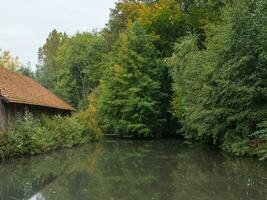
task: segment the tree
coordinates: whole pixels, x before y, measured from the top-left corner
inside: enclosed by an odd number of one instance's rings
[[[20,65],[19,58],[17,57],[12,57],[11,53],[9,52],[11,51],[3,51],[1,55],[0,56],[0,67],[3,67],[8,69],[12,71],[16,71],[18,69]]]
[[[174,52],[172,57],[167,59],[166,60],[169,65],[170,69],[170,74],[173,79],[172,88],[174,92],[172,102],[172,112],[173,114],[182,126],[182,129],[178,131],[186,136],[187,139],[197,139],[198,137],[195,131],[194,126],[196,125],[192,118],[193,116],[198,115],[199,107],[199,99],[201,94],[201,90],[203,86],[203,79],[205,79],[205,72],[204,67],[201,66],[202,62],[201,61],[202,56],[201,55],[202,51],[200,51],[197,44],[199,39],[194,35],[190,35],[183,38],[175,45]]]
[[[31,63],[30,62],[25,66],[26,65],[22,65],[18,71],[20,73],[31,78],[35,78],[35,74],[33,70],[31,68]]]
[[[98,84],[100,78],[102,74],[103,68],[102,62],[103,58],[103,54],[106,50],[104,39],[103,37],[97,34],[89,33],[78,33],[74,36],[69,38],[65,45],[63,45],[61,49],[57,58],[58,62],[60,62],[63,67],[56,73],[55,88],[55,92],[61,96],[74,106],[80,108],[85,109],[87,105],[87,97],[91,92]]]
[[[146,31],[155,35],[156,39],[154,42],[161,53],[161,57],[171,56],[174,42],[179,38],[186,36],[189,31],[199,35],[199,45],[204,45],[206,36],[205,31],[221,21],[221,12],[225,5],[231,4],[232,0],[211,0],[207,1],[199,0],[122,0],[117,2],[115,8],[111,10],[110,19],[103,31],[103,34],[110,48],[115,43],[121,33],[134,22],[139,21]]]
[[[49,35],[47,39],[46,38],[46,42],[41,48],[40,47],[38,52],[39,58],[39,62],[37,66],[36,75],[37,80],[43,85],[47,88],[53,91],[54,91],[55,87],[55,80],[56,76],[59,71],[63,66],[61,64],[58,60],[60,49],[63,45],[68,39],[68,36],[64,33],[58,32],[58,31],[54,29]]]
[[[161,103],[166,95],[162,90],[162,83],[164,68],[164,66],[158,57],[159,53],[155,48],[153,44],[153,37],[145,32],[139,23],[134,23],[125,33],[121,34],[117,43],[113,51],[110,56],[110,60],[99,87],[100,92],[96,100],[96,110],[98,118],[105,130],[123,135],[128,135],[138,137],[151,137],[162,134],[164,131],[166,119],[165,121],[162,111],[167,109]]]
[[[109,22],[105,25],[107,26],[103,29],[103,35],[105,38],[109,48],[111,50],[112,45],[116,42],[118,38],[120,33],[124,32],[130,23],[134,22],[139,13],[141,7],[142,8],[143,6],[142,1],[130,0],[123,0],[115,3],[115,8],[111,10]]]
[[[55,74],[57,73],[61,66],[60,65],[58,62],[58,57],[60,48],[66,41],[68,37],[65,33],[58,32],[58,31],[54,29],[49,35],[47,39],[46,38],[46,42],[39,50],[39,60],[44,64]]]
[[[209,34],[211,37],[207,39],[207,43],[206,50],[199,50],[195,43],[187,38],[178,44],[176,51],[171,59],[172,73],[174,80],[174,89],[176,92],[174,103],[175,111],[182,114],[179,115],[184,128],[186,136],[208,141],[221,145],[227,150],[239,154],[244,154],[250,145],[251,140],[256,139],[253,133],[257,128],[257,124],[261,123],[267,116],[266,106],[267,98],[266,72],[267,60],[267,54],[266,50],[267,42],[267,30],[265,24],[265,20],[267,16],[267,2],[259,0],[239,0],[226,8],[223,19],[223,25],[217,27]],[[262,144],[266,144],[261,139],[258,144]],[[242,148],[244,144],[248,147]],[[181,81],[178,79],[184,76]]]

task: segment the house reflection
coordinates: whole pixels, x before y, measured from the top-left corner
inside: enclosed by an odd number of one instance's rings
[[[46,200],[46,199],[43,195],[42,193],[37,193],[37,194],[30,198],[29,200]]]

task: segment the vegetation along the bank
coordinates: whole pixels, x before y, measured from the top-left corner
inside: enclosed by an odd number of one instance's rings
[[[62,148],[70,148],[78,145],[87,143],[93,141],[99,140],[101,137],[101,133],[87,117],[85,113],[80,113],[75,115],[71,117],[63,117],[59,116],[49,117],[44,115],[38,119],[35,119],[31,113],[27,112],[14,124],[10,124],[6,131],[6,134],[0,134],[0,155],[2,159],[16,156],[27,155],[32,155],[49,152],[55,150]]]
[[[225,151],[238,155],[256,156],[262,159],[267,158],[267,30],[266,22],[267,16],[267,1],[263,0],[147,0],[122,0],[117,3],[115,8],[111,10],[110,18],[105,28],[101,32],[85,33],[78,33],[73,36],[53,30],[50,34],[45,43],[39,50],[39,63],[34,74],[23,68],[20,72],[33,77],[42,84],[79,110],[88,115],[88,119],[97,128],[105,133],[142,138],[162,137],[171,134],[181,135],[189,140],[215,144]],[[54,130],[55,137],[62,129],[62,137],[73,137],[73,144],[79,143],[75,138],[83,135],[82,133],[74,134],[77,129],[72,127],[76,117],[68,119],[71,123],[61,123],[61,117],[44,121],[49,130]],[[20,127],[14,135],[25,132]],[[37,134],[43,128],[37,127]],[[38,142],[46,139],[39,137]],[[10,142],[14,136],[8,136]]]

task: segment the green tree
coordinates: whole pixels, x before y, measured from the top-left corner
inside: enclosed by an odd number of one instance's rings
[[[106,71],[100,85],[99,94],[95,102],[96,102],[97,115],[105,130],[123,135],[128,135],[140,137],[150,137],[161,134],[164,130],[166,120],[164,119],[163,110],[166,110],[165,105],[161,103],[166,95],[163,91],[162,81],[165,68],[164,66],[158,57],[159,53],[155,48],[153,44],[153,37],[145,32],[139,23],[134,23],[131,27],[127,29],[126,33],[121,34],[119,39],[113,51],[110,56],[109,66]]]
[[[26,65],[22,65],[18,71],[20,73],[31,78],[35,78],[35,74],[33,70],[31,68],[31,63],[30,62]]]
[[[119,34],[125,31],[130,24],[135,21],[140,12],[140,11],[144,6],[146,4],[150,4],[155,1],[153,0],[121,0],[115,3],[115,8],[111,9],[110,17],[108,22],[102,32],[102,33],[105,38],[109,48],[111,50],[112,45],[116,42],[119,37]]]
[[[197,37],[193,35],[189,35],[180,40],[175,46],[173,57],[166,59],[169,64],[170,68],[170,73],[173,79],[172,88],[174,92],[172,102],[172,112],[182,126],[182,129],[178,131],[185,134],[186,139],[190,139],[197,138],[197,134],[194,134],[194,122],[192,117],[199,114],[199,99],[201,94],[201,90],[203,86],[203,80],[205,77],[205,71],[201,65],[201,52],[197,45],[198,41]]]
[[[267,116],[266,104],[267,100],[266,70],[267,62],[266,50],[267,42],[267,29],[265,25],[267,14],[267,2],[259,0],[238,0],[226,8],[223,19],[223,25],[218,27],[211,32],[207,42],[206,50],[198,50],[195,37],[190,39],[187,38],[177,45],[176,51],[170,61],[172,68],[172,75],[174,79],[174,88],[175,92],[174,107],[177,113],[180,113],[181,120],[187,137],[198,138],[202,140],[210,141],[223,146],[226,150],[239,154],[245,154],[247,149],[242,149],[241,143],[249,146],[251,140],[255,139],[252,133],[256,130],[257,124],[265,120]],[[263,145],[264,141],[260,141],[259,146]],[[180,79],[183,75],[185,78]]]
[[[54,91],[55,87],[55,81],[57,74],[62,67],[63,67],[59,61],[58,58],[60,50],[64,43],[68,40],[68,36],[64,33],[58,32],[58,31],[54,29],[49,35],[44,45],[40,48],[39,49],[38,54],[39,58],[39,62],[37,66],[36,75],[36,79],[43,85],[49,89],[53,91]]]
[[[63,66],[56,75],[55,88],[56,93],[60,95],[70,103],[76,107],[81,108],[86,108],[87,101],[87,97],[91,92],[98,84],[100,78],[102,74],[103,68],[102,62],[103,58],[103,54],[106,50],[104,39],[103,37],[97,34],[89,33],[77,33],[75,36],[71,37],[61,49],[57,59],[61,64]]]

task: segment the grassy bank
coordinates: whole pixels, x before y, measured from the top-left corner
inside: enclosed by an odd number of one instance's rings
[[[15,124],[10,124],[7,129],[6,132],[0,135],[0,158],[3,159],[11,157],[15,157],[25,155],[34,155],[44,153],[63,148],[70,148],[78,145],[87,143],[101,139],[101,131],[94,126],[84,112],[75,115],[71,117],[65,117],[57,116],[51,117],[43,116],[39,119],[35,119],[31,114],[27,112],[24,116],[19,119]]]

